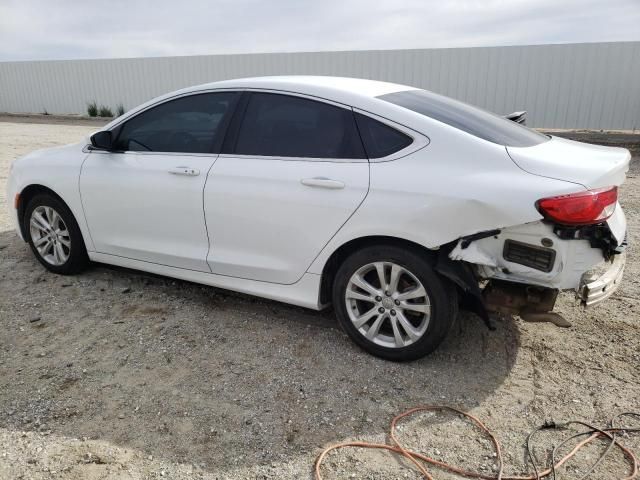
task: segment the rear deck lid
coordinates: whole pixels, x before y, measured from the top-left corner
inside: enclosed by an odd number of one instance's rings
[[[506,147],[508,153],[512,160],[521,168],[531,174],[567,181],[583,185],[587,189],[621,185],[624,181],[631,157],[629,151],[623,148],[600,146],[573,141],[558,137],[552,137],[549,141],[530,147]]]

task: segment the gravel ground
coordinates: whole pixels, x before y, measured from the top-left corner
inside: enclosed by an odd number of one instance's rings
[[[310,479],[313,461],[325,445],[353,439],[384,442],[391,417],[412,406],[432,403],[458,406],[482,418],[503,443],[507,473],[527,473],[523,447],[527,432],[547,419],[559,421],[576,418],[603,424],[616,413],[640,409],[639,369],[640,365],[640,264],[635,249],[630,249],[625,281],[618,293],[605,304],[583,311],[567,293],[562,295],[557,309],[574,325],[566,330],[547,324],[528,324],[510,317],[496,319],[496,331],[489,331],[474,315],[462,312],[451,336],[435,354],[411,364],[393,364],[361,353],[338,328],[330,312],[315,312],[200,285],[99,265],[76,277],[61,277],[46,272],[12,230],[3,207],[0,224],[0,478],[64,479],[244,478]],[[454,414],[421,414],[402,423],[401,434],[407,445],[434,457],[491,473],[497,469],[489,441]],[[36,148],[74,142],[99,127],[86,125],[19,123],[7,118],[0,122],[0,183],[5,184],[10,161]],[[419,478],[402,460],[380,451],[350,450],[330,455],[323,472],[327,478]],[[640,180],[635,162],[621,197],[628,217],[631,244],[637,243],[640,225]],[[617,453],[601,465],[593,478],[621,478],[628,468]],[[585,450],[569,467],[571,478],[603,449],[601,444]],[[544,433],[537,451],[543,461],[546,447],[558,443],[559,434]],[[640,451],[640,437],[623,440]],[[436,470],[437,479],[455,478]]]

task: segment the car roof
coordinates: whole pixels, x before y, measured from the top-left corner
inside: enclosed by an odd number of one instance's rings
[[[155,98],[132,109],[123,116],[117,118],[104,127],[107,129],[113,127],[149,107],[166,100],[187,94],[222,89],[254,89],[278,91],[302,94],[316,97],[369,111],[384,103],[375,97],[400,91],[415,90],[415,87],[386,82],[364,79],[344,77],[292,75],[288,76],[265,76],[225,80],[188,87]],[[387,108],[398,109],[398,107],[387,104]]]
[[[254,77],[220,81],[192,87],[195,91],[222,88],[272,89],[328,97],[341,96],[345,94],[356,96],[375,97],[390,93],[415,89],[415,87],[380,81],[356,78],[327,76],[313,76],[294,75],[290,76],[274,76]]]

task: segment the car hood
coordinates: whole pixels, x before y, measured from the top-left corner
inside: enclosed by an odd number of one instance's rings
[[[589,189],[623,184],[631,157],[629,151],[623,148],[610,147],[588,144],[557,137],[552,137],[549,141],[530,147],[506,147],[510,157],[519,167],[531,174],[577,183]]]

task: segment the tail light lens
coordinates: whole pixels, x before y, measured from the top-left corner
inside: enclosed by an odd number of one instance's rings
[[[601,189],[592,190],[559,196],[542,199],[535,203],[539,212],[547,219],[560,224],[569,225],[587,225],[601,223],[610,217],[614,212],[618,196],[618,188],[614,186]]]

